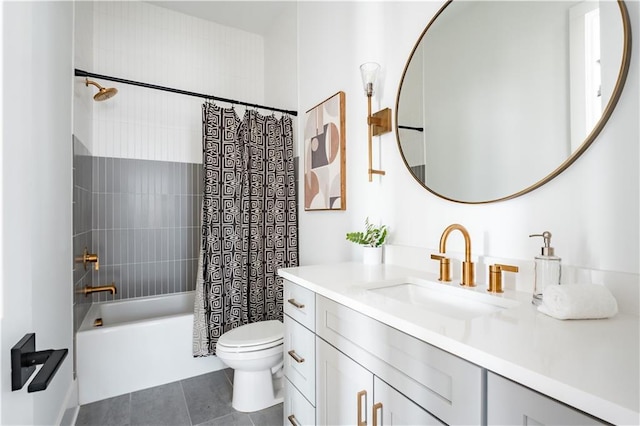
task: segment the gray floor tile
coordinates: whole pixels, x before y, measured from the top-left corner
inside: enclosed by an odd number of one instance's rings
[[[98,425],[103,426],[124,426],[130,424],[130,394],[119,396],[99,401],[81,406],[75,424],[77,426],[89,426]]]
[[[131,425],[175,426],[191,424],[182,388],[180,382],[175,382],[169,384],[131,393]]]
[[[233,384],[234,372],[234,370],[230,368],[226,368],[228,369],[223,370],[230,383]]]
[[[205,422],[197,426],[254,426],[249,416],[245,413],[234,412],[228,415],[215,419]]]
[[[283,423],[283,404],[281,403],[276,405],[254,413],[250,413],[249,416],[254,424],[254,425],[258,426],[281,426]]]
[[[234,410],[231,405],[232,393],[232,388],[226,375],[224,370],[211,373],[184,380],[181,382],[183,387],[187,405],[191,419],[193,425],[197,425],[207,421],[219,418],[234,412]]]

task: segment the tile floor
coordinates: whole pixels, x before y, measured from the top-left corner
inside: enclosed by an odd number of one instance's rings
[[[253,413],[241,413],[234,410],[231,405],[233,370],[227,369],[123,395],[81,406],[76,422],[76,426],[126,426],[148,425],[161,426],[279,426],[283,424],[283,409],[281,404]]]

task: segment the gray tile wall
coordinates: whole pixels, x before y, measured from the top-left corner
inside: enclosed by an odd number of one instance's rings
[[[73,236],[72,240],[74,257],[82,256],[85,246],[90,250],[93,246],[92,241],[92,191],[93,161],[88,150],[79,139],[73,136]],[[83,264],[73,261],[74,302],[73,309],[74,331],[77,331],[91,304],[91,299],[80,294],[80,290],[87,285],[91,286],[93,282],[91,268],[85,270]]]
[[[73,186],[73,238],[74,256],[81,256],[85,247],[92,253],[98,253],[100,266],[96,272],[91,264],[86,271],[82,263],[73,263],[74,297],[74,331],[78,330],[92,302],[122,299],[195,290],[195,285],[200,233],[200,212],[202,196],[202,164],[196,164],[99,157],[92,157],[81,141],[74,137]],[[104,285],[115,282],[118,292],[115,296],[105,292],[86,297],[81,293],[82,287]],[[299,157],[295,157],[297,183]]]
[[[198,164],[98,157],[93,157],[92,174],[93,189],[92,208],[93,247],[99,254],[101,264],[99,270],[93,273],[94,286],[115,283],[118,290],[116,296],[105,292],[92,294],[93,301],[101,301],[148,296],[194,290],[197,265],[200,229],[200,206],[202,198],[202,165]]]

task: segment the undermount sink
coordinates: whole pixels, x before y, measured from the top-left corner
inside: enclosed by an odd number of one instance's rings
[[[423,309],[431,313],[462,320],[468,320],[496,312],[519,305],[519,302],[494,295],[483,293],[483,289],[457,287],[454,283],[447,284],[415,279],[412,278],[370,289],[367,291],[404,303]]]

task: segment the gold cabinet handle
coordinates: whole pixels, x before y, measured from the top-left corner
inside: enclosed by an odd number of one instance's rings
[[[517,273],[520,269],[516,266],[500,264],[495,264],[489,266],[489,286],[487,291],[494,293],[503,293],[502,282],[502,271],[512,272]]]
[[[289,415],[287,418],[292,426],[299,426],[299,422],[298,424],[296,417],[295,419],[295,415],[291,414],[293,415]]]
[[[305,306],[305,305],[298,302],[295,299],[291,298],[293,299],[288,299],[288,303],[289,303],[299,309],[303,309]]]
[[[357,426],[367,426],[367,420],[366,416],[367,414],[366,407],[367,401],[366,403],[367,391],[363,390],[357,393]],[[365,409],[363,410],[362,398],[364,395],[364,403]],[[363,411],[365,416],[364,421],[360,419],[362,419],[362,415]]]
[[[291,350],[287,353],[298,363],[302,363],[306,360],[303,358],[302,358],[297,354],[296,354],[295,350]]]
[[[372,406],[372,410],[373,426],[382,426],[382,414],[383,404],[380,402],[377,403]],[[380,415],[381,413],[380,420],[380,425],[378,422],[378,410],[380,410]]]

